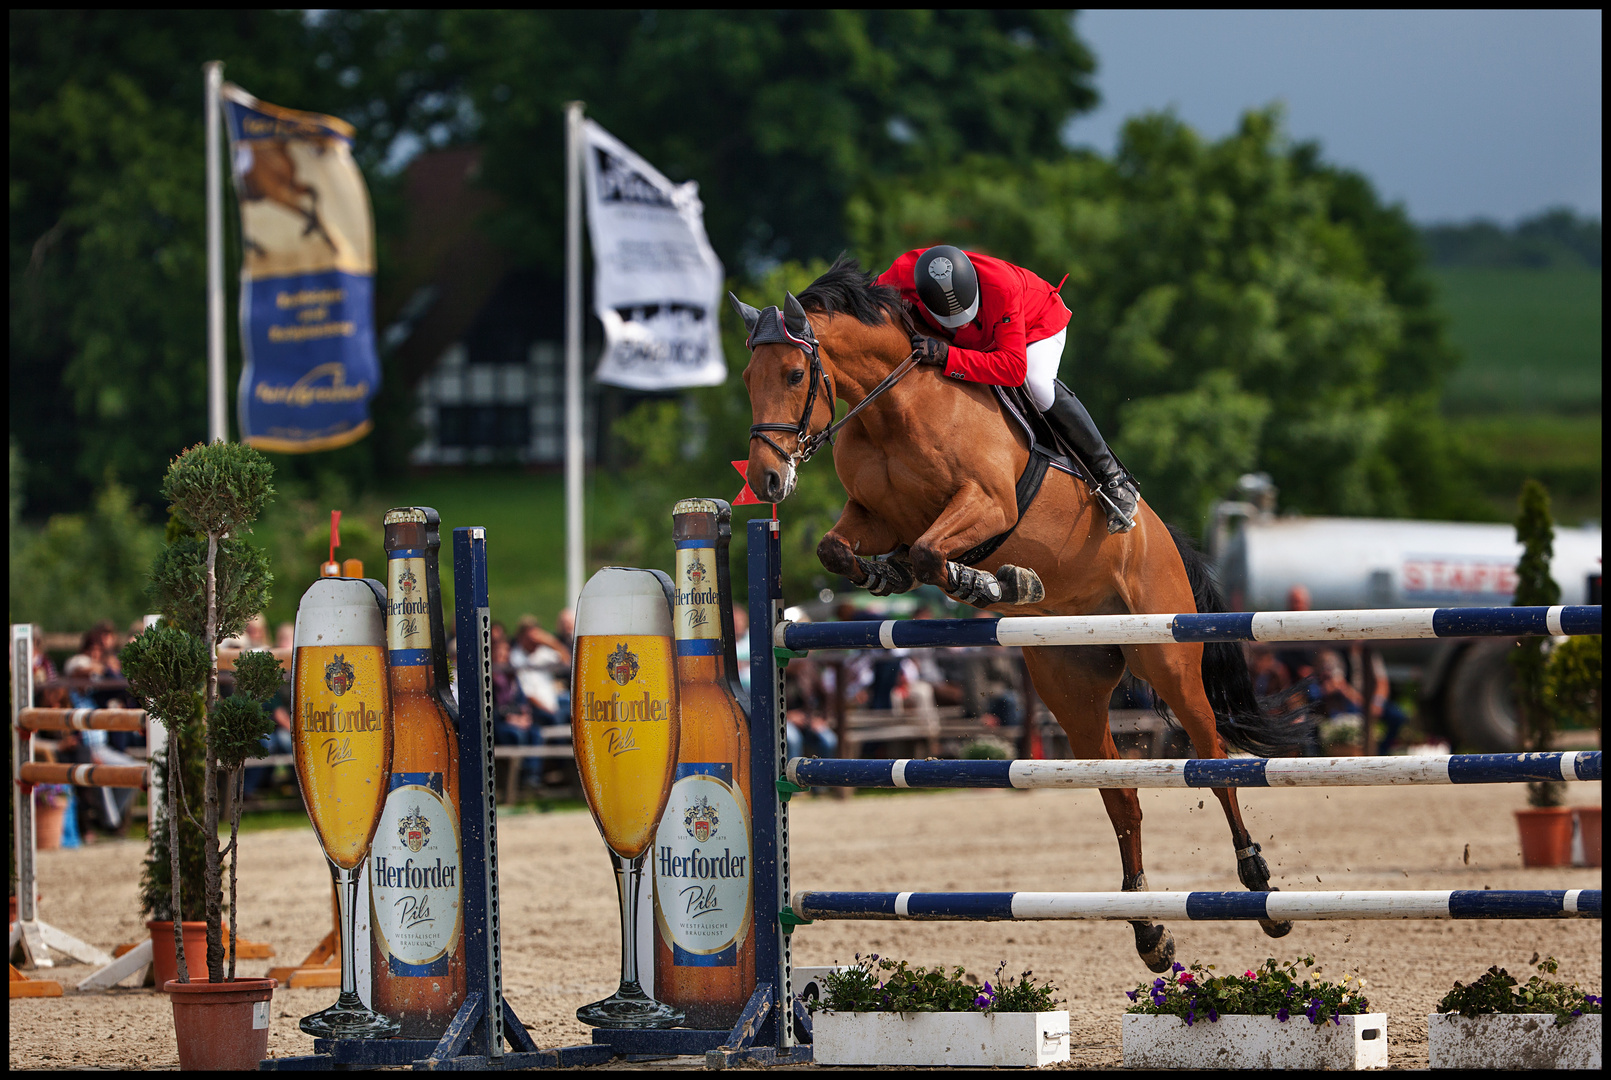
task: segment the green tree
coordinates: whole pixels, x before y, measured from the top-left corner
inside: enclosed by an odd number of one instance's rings
[[[273,728],[259,704],[279,689],[279,661],[266,652],[242,658],[235,697],[217,699],[216,641],[240,631],[251,616],[266,606],[271,578],[262,555],[240,540],[273,496],[272,467],[261,453],[241,444],[215,443],[194,446],[171,462],[162,488],[171,505],[169,545],[153,566],[150,590],[165,618],[125,647],[125,668],[133,691],[168,727],[168,779],[190,773],[180,740],[187,734],[201,743],[203,816],[200,822],[209,981],[223,982],[225,951],[222,940],[222,856],[231,855],[229,978],[234,976],[235,889],[241,792],[237,785],[230,845],[219,851],[219,770],[234,770],[239,784],[242,763],[254,745]],[[172,912],[185,911],[182,819],[197,824],[185,791],[170,783],[165,810]],[[188,981],[181,928],[176,917],[173,933],[180,980]],[[161,875],[150,867],[159,855],[153,843],[145,879],[149,888]]]
[[[1515,524],[1518,541],[1524,548],[1516,569],[1517,585],[1513,602],[1517,606],[1552,606],[1560,603],[1560,588],[1549,571],[1553,552],[1553,526],[1547,490],[1531,478],[1522,485]],[[1526,752],[1541,753],[1553,750],[1555,719],[1553,708],[1545,693],[1546,637],[1521,638],[1510,655],[1516,675],[1516,690],[1522,749]],[[1559,806],[1564,801],[1565,783],[1543,781],[1528,783],[1528,804],[1537,807]]]

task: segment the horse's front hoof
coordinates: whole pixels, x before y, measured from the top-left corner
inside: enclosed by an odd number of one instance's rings
[[[1041,603],[1045,596],[1044,585],[1039,577],[1033,570],[1008,564],[1001,567],[994,573],[1001,586],[1002,602],[1017,605]]]
[[[1272,938],[1284,937],[1291,932],[1294,924],[1290,921],[1259,920],[1259,924],[1265,933]]]
[[[1176,957],[1176,946],[1171,932],[1164,924],[1132,922],[1138,955],[1152,972],[1159,973],[1169,971]]]

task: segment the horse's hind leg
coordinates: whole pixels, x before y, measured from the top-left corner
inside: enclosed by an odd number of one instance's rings
[[[1133,673],[1147,682],[1167,702],[1190,736],[1197,758],[1223,758],[1227,756],[1202,681],[1201,665],[1203,646],[1198,644],[1124,646],[1125,656]],[[1270,884],[1270,871],[1257,843],[1253,841],[1243,821],[1235,788],[1213,789],[1231,828],[1239,881],[1250,891],[1276,891]],[[1261,926],[1270,937],[1283,937],[1293,928],[1290,921],[1259,920]]]
[[[1029,647],[1022,651],[1037,690],[1069,737],[1072,758],[1117,759],[1119,755],[1109,727],[1108,702],[1124,668],[1122,655],[1116,647]],[[1101,796],[1117,838],[1121,858],[1123,891],[1147,891],[1142,861],[1141,826],[1142,815],[1136,789],[1101,789]],[[1175,958],[1175,942],[1169,930],[1162,923],[1131,921],[1138,954],[1153,972],[1167,972]],[[1025,724],[1034,719],[1026,710]]]

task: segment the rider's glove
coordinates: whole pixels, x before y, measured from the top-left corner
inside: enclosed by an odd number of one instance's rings
[[[919,363],[945,367],[948,359],[949,345],[944,340],[932,338],[921,335],[914,335],[911,339],[912,350],[919,358]]]

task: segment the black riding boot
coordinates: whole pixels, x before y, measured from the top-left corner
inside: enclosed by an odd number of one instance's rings
[[[1059,435],[1069,443],[1093,475],[1093,486],[1106,514],[1109,533],[1123,533],[1134,527],[1139,493],[1138,484],[1112,453],[1084,406],[1064,384],[1056,380],[1054,402],[1043,414]]]

